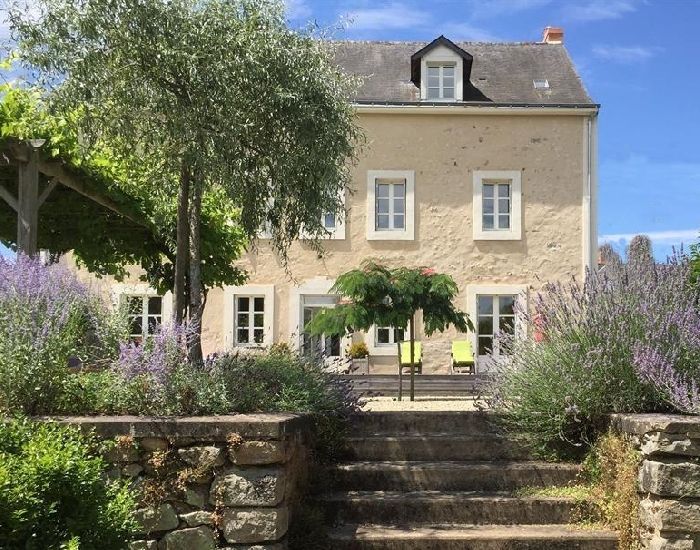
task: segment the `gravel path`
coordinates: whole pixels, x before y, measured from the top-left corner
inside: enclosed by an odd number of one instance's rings
[[[417,397],[412,403],[406,395],[403,400],[399,401],[394,397],[379,397],[365,398],[361,399],[362,406],[362,410],[369,411],[464,411],[479,410],[484,407],[484,402],[470,397],[456,397],[442,396],[438,397],[424,396]]]

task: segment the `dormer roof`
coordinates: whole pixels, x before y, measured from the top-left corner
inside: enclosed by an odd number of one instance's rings
[[[443,46],[454,52],[458,56],[462,58],[463,66],[463,73],[464,82],[468,83],[470,76],[473,59],[473,56],[450,40],[443,35],[440,36],[411,55],[411,80],[419,89],[421,84],[421,59],[437,47]]]

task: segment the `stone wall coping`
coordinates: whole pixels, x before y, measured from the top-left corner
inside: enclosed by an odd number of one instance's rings
[[[686,434],[700,437],[700,416],[673,414],[645,413],[647,414],[615,414],[611,415],[611,426],[615,429],[622,432],[631,434],[640,435],[652,432],[663,432],[671,434]]]
[[[40,417],[39,420],[59,422],[76,426],[87,432],[92,431],[102,437],[114,437],[126,435],[136,438],[153,437],[172,439],[197,439],[205,441],[225,441],[230,434],[239,434],[243,439],[256,440],[281,440],[292,434],[304,432],[310,428],[310,416],[301,414],[279,413],[261,413],[208,416],[172,417],[142,416],[62,416]]]

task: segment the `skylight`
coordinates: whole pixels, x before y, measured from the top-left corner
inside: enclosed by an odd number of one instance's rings
[[[535,79],[534,78],[533,83],[535,89],[546,89],[551,88],[547,79]]]

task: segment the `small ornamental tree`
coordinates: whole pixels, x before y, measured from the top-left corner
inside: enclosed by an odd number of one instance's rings
[[[422,311],[424,330],[427,337],[437,331],[443,332],[452,324],[462,333],[475,329],[467,314],[455,308],[453,301],[458,292],[458,286],[450,275],[436,273],[432,268],[423,267],[411,268],[401,267],[392,269],[372,260],[365,260],[359,269],[352,270],[339,276],[331,290],[343,298],[337,307],[324,310],[305,326],[305,330],[313,334],[341,335],[361,330],[368,330],[372,325],[391,326],[396,330],[409,328],[411,366],[415,361],[415,316],[418,311]],[[411,377],[410,399],[414,401],[414,370],[412,366]],[[403,389],[399,386],[399,399]]]

